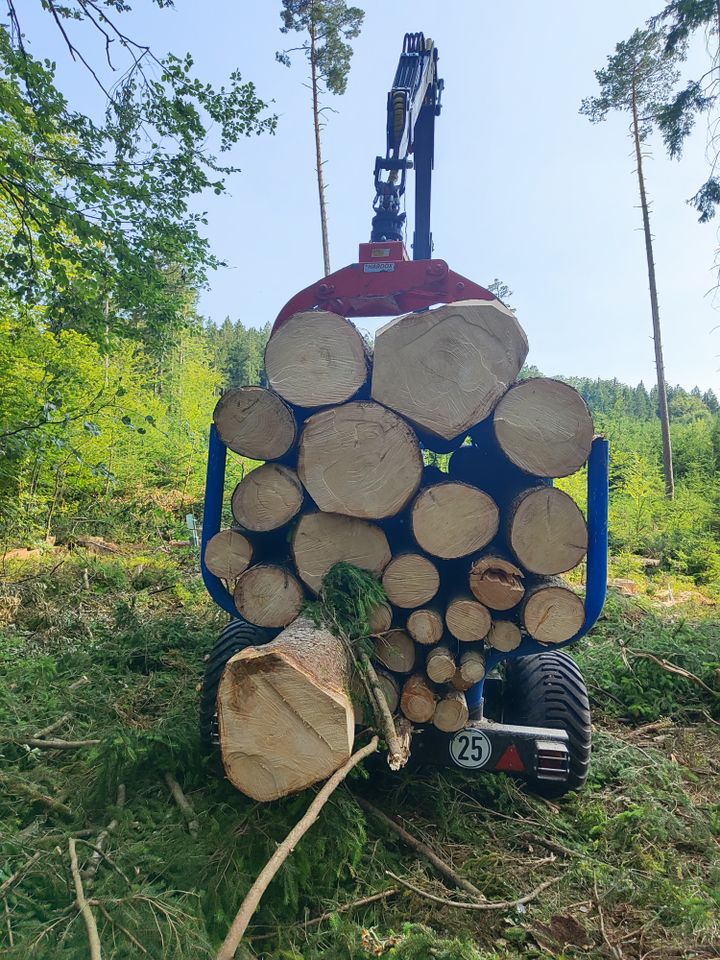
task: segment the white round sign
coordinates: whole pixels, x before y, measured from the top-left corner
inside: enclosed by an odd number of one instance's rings
[[[450,753],[454,763],[459,766],[469,768],[482,768],[490,758],[492,750],[491,743],[487,735],[477,728],[469,727],[461,730],[455,734],[450,743]]]

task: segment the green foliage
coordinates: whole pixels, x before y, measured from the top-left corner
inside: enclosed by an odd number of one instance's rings
[[[345,636],[354,641],[368,637],[372,633],[369,621],[374,611],[381,605],[387,602],[387,596],[380,582],[370,573],[345,562],[341,562],[334,565],[324,577],[318,600],[306,605],[306,610],[318,622],[324,622],[333,630],[341,630]]]
[[[281,18],[283,23],[280,32],[287,34],[292,32],[307,34],[308,38],[303,40],[299,48],[309,60],[313,61],[319,78],[331,93],[341,96],[346,90],[352,52],[350,41],[359,36],[365,13],[357,7],[349,6],[345,0],[282,0]],[[290,54],[294,50],[288,50],[276,53],[276,60],[290,67]]]

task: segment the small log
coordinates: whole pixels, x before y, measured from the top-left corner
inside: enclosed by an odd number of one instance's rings
[[[415,646],[411,637],[402,629],[393,629],[375,639],[373,657],[393,673],[408,674],[413,670],[416,660]]]
[[[554,487],[541,487],[527,492],[518,499],[510,510],[507,538],[510,547],[522,567],[531,572],[542,575],[555,575],[572,569],[583,560],[587,552],[588,540],[587,526],[581,511],[569,495]]]
[[[375,713],[372,706],[368,701],[365,687],[356,671],[352,676],[351,691],[356,725],[371,724],[375,721]],[[385,697],[391,715],[396,712],[400,701],[400,687],[398,682],[390,673],[378,668],[376,672],[380,686]]]
[[[382,580],[383,586],[391,603],[402,608],[420,607],[432,600],[440,587],[440,577],[436,566],[424,556],[416,553],[403,553],[393,558],[385,569]]]
[[[486,671],[485,666],[485,658],[481,650],[475,649],[471,649],[463,652],[460,656],[459,660],[458,671],[463,682],[473,685],[483,679]]]
[[[238,612],[249,622],[258,626],[272,628],[286,627],[298,617],[304,600],[303,588],[298,579],[284,567],[273,564],[259,564],[250,568],[237,580],[233,597]]]
[[[483,639],[487,634],[491,625],[491,616],[489,611],[483,604],[469,596],[462,595],[452,598],[447,606],[445,618],[448,630],[456,639],[462,642],[471,642]]]
[[[355,395],[367,382],[369,371],[369,352],[361,335],[352,323],[336,313],[321,310],[296,314],[283,323],[271,337],[265,351],[265,370],[270,386],[289,403],[304,408],[314,408],[343,403]]]
[[[303,789],[327,777],[345,763],[351,754],[354,735],[354,712],[349,692],[350,667],[343,641],[306,618],[300,618],[284,630],[275,640],[262,646],[245,648],[230,660],[221,678],[217,698],[220,746],[225,772],[235,787],[259,802],[272,800]]]
[[[278,459],[288,453],[295,443],[297,434],[297,426],[293,412],[276,393],[258,386],[246,386],[225,391],[215,407],[213,418],[220,439],[232,450],[251,459],[262,461]]]
[[[425,723],[430,721],[433,716],[437,699],[434,691],[423,674],[417,673],[407,678],[403,686],[400,703],[403,714],[411,721],[417,723]]]
[[[510,388],[497,405],[493,418],[495,434],[499,445],[510,460],[527,473],[544,477],[563,477],[578,471],[589,456],[593,435],[593,423],[587,405],[579,393],[570,385],[548,378],[532,378],[521,381]]]
[[[488,415],[521,368],[528,351],[527,339],[513,313],[496,300],[468,300],[417,313],[412,313],[389,322],[376,333],[372,383],[373,399],[400,413],[419,428],[448,440],[458,437]]]
[[[207,543],[204,556],[206,566],[213,574],[227,581],[234,580],[247,570],[252,560],[253,554],[253,547],[250,541],[240,532],[228,529],[215,534]]]
[[[369,519],[392,517],[404,508],[417,490],[422,476],[423,465],[418,441],[409,426],[394,413],[373,402],[354,402],[318,412],[307,420],[300,441],[298,465],[298,475],[320,510]]]
[[[440,645],[428,651],[426,659],[426,673],[431,680],[436,683],[446,683],[450,681],[454,675],[456,670],[456,665],[453,653],[450,648],[444,645]]]
[[[433,719],[434,726],[444,732],[454,732],[463,728],[469,720],[469,711],[464,691],[452,689],[437,703]]]
[[[393,617],[393,612],[391,606],[387,603],[383,602],[377,606],[369,616],[369,626],[372,634],[378,634],[383,633],[391,628]]]
[[[522,639],[520,628],[514,623],[508,620],[493,620],[490,630],[486,639],[487,644],[494,649],[503,652],[509,652],[520,646]]]
[[[493,500],[483,491],[464,483],[447,482],[428,487],[421,491],[413,503],[411,514],[413,534],[421,548],[432,555],[445,559],[458,558],[480,550],[490,542],[497,532],[499,523],[499,511]]]
[[[231,503],[233,516],[237,523],[245,529],[254,532],[266,532],[278,529],[286,525],[297,515],[303,504],[304,492],[297,474],[287,466],[273,463],[266,463],[247,474],[234,490]]]
[[[523,598],[525,591],[523,572],[519,567],[504,557],[493,551],[473,561],[470,569],[469,585],[473,595],[489,609],[504,611],[511,609]]]
[[[385,533],[378,526],[363,520],[338,514],[317,512],[301,515],[292,536],[292,553],[299,577],[315,593],[319,592],[324,576],[336,563],[344,561],[379,576],[390,561],[391,555]]]
[[[558,579],[549,583],[536,585],[528,590],[522,609],[523,625],[530,636],[542,643],[552,644],[567,641],[579,631],[584,621],[585,613],[583,600],[572,590]]]
[[[406,629],[417,643],[426,646],[435,645],[441,641],[444,631],[444,620],[440,611],[431,607],[412,610],[407,620]]]

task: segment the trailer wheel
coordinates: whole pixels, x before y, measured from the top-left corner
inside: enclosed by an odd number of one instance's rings
[[[231,620],[221,633],[207,660],[200,701],[199,725],[201,742],[205,751],[209,753],[217,751],[219,740],[217,713],[217,694],[221,677],[227,663],[235,654],[246,647],[263,644],[272,639],[273,633],[249,623],[241,618]]]
[[[507,721],[522,725],[545,727],[565,730],[569,738],[569,777],[565,782],[556,783],[530,777],[525,780],[526,788],[545,797],[557,798],[583,787],[589,772],[592,733],[590,708],[586,685],[576,663],[563,652],[554,651],[546,653],[518,658],[507,664],[504,697],[504,713]]]

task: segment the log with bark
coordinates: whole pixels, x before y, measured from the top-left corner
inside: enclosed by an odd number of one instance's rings
[[[432,600],[440,587],[440,577],[437,567],[425,557],[416,553],[403,553],[393,558],[385,569],[382,580],[383,586],[390,602],[396,606],[408,609],[422,606]]]
[[[236,580],[249,566],[253,556],[253,547],[249,540],[240,532],[233,530],[222,530],[211,538],[207,543],[204,556],[206,566],[213,574],[227,581]]]
[[[338,514],[315,512],[301,515],[292,536],[292,554],[299,577],[314,593],[319,592],[323,578],[335,564],[344,561],[379,576],[390,561],[391,555],[386,535],[380,527],[363,520]]]
[[[437,644],[442,638],[444,631],[444,621],[443,616],[439,609],[432,607],[426,607],[413,610],[407,618],[406,629],[417,643],[426,646]]]
[[[400,704],[403,714],[414,723],[425,723],[431,720],[435,711],[437,697],[433,688],[426,677],[421,673],[416,673],[406,679],[402,689]]]
[[[413,670],[416,660],[415,644],[409,634],[400,629],[393,629],[374,639],[374,658],[392,673],[409,674]]]
[[[448,602],[445,617],[448,630],[459,642],[471,642],[481,640],[488,634],[491,624],[491,616],[489,610],[477,600],[467,595],[457,595]]]
[[[490,414],[497,401],[515,379],[527,355],[527,339],[514,314],[498,301],[467,300],[397,318],[384,326],[376,333],[372,382],[372,398],[398,412],[419,428],[446,440],[458,437]]]
[[[321,510],[369,519],[392,517],[404,508],[417,490],[421,479],[423,467],[419,444],[412,430],[397,414],[373,402],[353,402],[318,412],[307,420],[299,442],[298,473],[307,491]]]
[[[580,509],[569,495],[553,487],[539,487],[520,496],[511,509],[507,521],[507,541],[520,565],[532,573],[549,576],[568,571],[578,565],[586,555],[588,543],[587,525]]]
[[[264,532],[273,531],[286,525],[299,513],[303,504],[304,491],[296,472],[284,465],[273,463],[266,463],[248,473],[235,488],[232,496],[231,505],[233,516],[237,523],[246,530],[252,532]]]
[[[518,566],[496,551],[492,550],[472,562],[469,577],[469,584],[472,594],[482,603],[490,609],[502,611],[509,610],[519,603],[525,592],[523,572]]]
[[[371,724],[375,721],[375,712],[373,705],[369,702],[366,689],[357,671],[353,675],[351,683],[351,691],[356,725]],[[400,700],[400,686],[396,678],[382,668],[377,668],[376,673],[380,687],[384,695],[391,715],[397,711]]]
[[[304,408],[314,408],[343,403],[358,393],[367,382],[369,371],[369,351],[361,335],[350,321],[335,313],[320,310],[297,314],[291,317],[271,336],[265,351],[265,369],[269,385],[289,403]]]
[[[225,771],[232,784],[255,800],[268,801],[305,788],[329,776],[347,761],[352,751],[354,732],[354,712],[349,692],[350,667],[343,641],[306,618],[300,618],[290,625],[273,641],[262,646],[245,648],[230,660],[220,681],[217,699],[221,752]]]
[[[286,627],[298,617],[303,604],[304,596],[302,585],[294,575],[285,567],[275,564],[257,564],[247,570],[238,578],[233,595],[235,605],[239,613],[249,622],[258,626],[270,628]]]
[[[585,616],[584,603],[578,595],[560,580],[556,579],[545,583],[536,584],[528,590],[522,606],[522,622],[528,634],[540,642],[550,644],[561,643],[573,637],[581,629]]]
[[[458,558],[478,551],[488,544],[498,531],[499,513],[496,504],[487,494],[477,488],[465,483],[446,482],[428,487],[421,491],[413,503],[411,513],[413,534],[421,548],[431,555],[446,559]]]
[[[225,391],[215,407],[213,418],[219,436],[223,443],[236,452],[251,459],[262,461],[275,460],[285,456],[295,444],[297,433],[297,426],[294,414],[288,405],[274,392],[258,386],[246,386]]]
[[[461,729],[467,724],[469,717],[469,711],[464,691],[451,689],[437,703],[433,717],[433,725],[444,732],[455,732]]]

